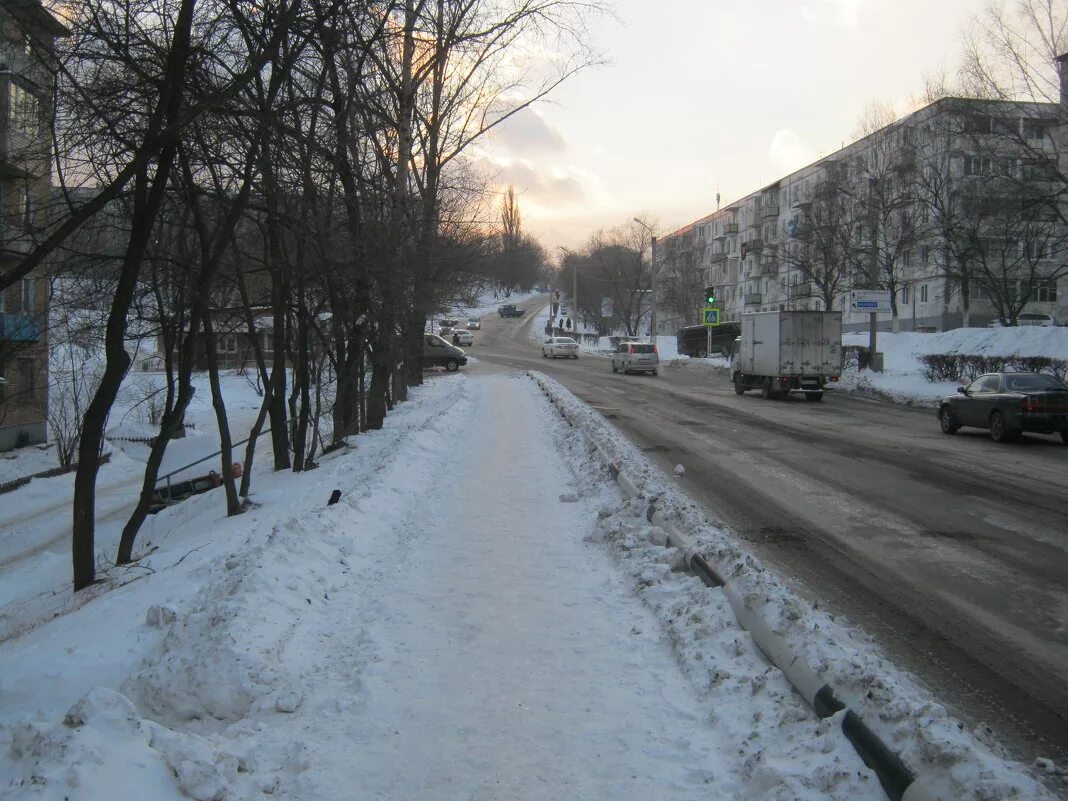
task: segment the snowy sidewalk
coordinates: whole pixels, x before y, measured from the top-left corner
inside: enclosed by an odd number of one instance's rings
[[[554,449],[549,412],[526,381],[491,378],[472,406],[473,425],[455,455],[456,469],[429,488],[410,525],[407,552],[370,592],[378,602],[365,616],[374,620],[363,647],[372,646],[376,656],[361,678],[360,713],[348,716],[349,737],[333,738],[337,762],[331,795],[359,785],[367,798],[414,799],[658,799],[693,798],[710,774],[703,769],[721,745],[693,713],[689,690],[654,620],[617,576],[604,554],[581,541],[595,515],[587,503],[560,502],[572,478]]]

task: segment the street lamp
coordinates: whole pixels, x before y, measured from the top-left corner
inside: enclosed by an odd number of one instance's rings
[[[657,273],[655,257],[655,251],[657,238],[652,229],[643,221],[635,216],[634,221],[644,228],[651,235],[651,256],[650,279],[650,298],[651,302],[650,319],[650,335],[653,342],[656,343],[657,299],[657,288],[656,281]]]

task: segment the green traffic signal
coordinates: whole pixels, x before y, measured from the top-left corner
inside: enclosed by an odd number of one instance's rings
[[[716,294],[715,287],[705,287],[705,294],[706,304],[710,305],[716,303]]]

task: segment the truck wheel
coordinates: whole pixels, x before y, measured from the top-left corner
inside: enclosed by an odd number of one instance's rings
[[[611,366],[612,372],[614,374],[618,372],[615,363],[613,359]]]
[[[822,401],[824,392],[820,391],[810,392],[805,393],[806,401]]]
[[[770,378],[765,378],[761,385],[761,398],[765,400],[771,399],[774,395],[772,388],[772,382]]]
[[[458,370],[459,364],[456,359],[448,359],[445,364],[446,371],[453,372]]]
[[[742,395],[745,391],[745,387],[742,378],[740,374],[735,374],[733,380],[734,386],[734,390],[737,395]]]

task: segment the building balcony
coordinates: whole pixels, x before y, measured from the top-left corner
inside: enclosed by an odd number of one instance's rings
[[[738,223],[733,222],[731,223],[725,223],[723,227],[724,235],[737,235],[739,231]]]
[[[778,217],[780,209],[778,203],[774,204],[770,204],[762,206],[762,216],[765,218]]]
[[[768,276],[774,276],[778,274],[779,270],[779,264],[777,260],[762,261],[755,272],[757,275]]]
[[[762,295],[758,293],[753,293],[749,294],[744,294],[744,301],[745,305],[760,305],[762,302]]]
[[[791,296],[794,298],[804,298],[811,297],[813,293],[811,282],[803,282],[792,286],[791,291]]]
[[[0,313],[0,341],[17,342],[38,342],[41,337],[41,325],[39,320],[35,315],[8,313]]]

